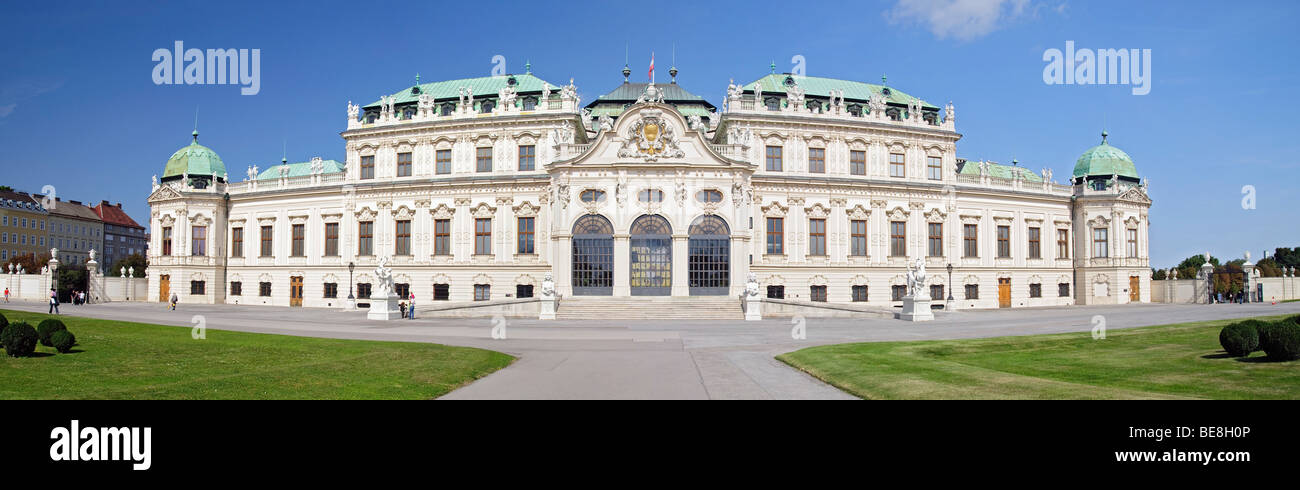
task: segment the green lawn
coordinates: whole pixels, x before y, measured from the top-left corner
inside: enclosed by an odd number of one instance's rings
[[[863,399],[1092,399],[1173,398],[1245,399],[1300,399],[1300,361],[1282,363],[1264,362],[1262,351],[1242,360],[1226,357],[1218,342],[1219,330],[1230,321],[1200,322],[1108,331],[1106,340],[1092,340],[1090,332],[945,341],[888,342],[843,344],[809,348],[777,356],[780,360]]]
[[[342,340],[207,330],[205,340],[191,339],[191,328],[58,316],[76,336],[78,344],[70,354],[57,354],[53,348],[38,345],[36,357],[22,358],[0,357],[0,399],[432,399],[513,363],[513,356],[487,350],[420,343]],[[11,322],[24,321],[34,325],[51,315],[0,310]]]

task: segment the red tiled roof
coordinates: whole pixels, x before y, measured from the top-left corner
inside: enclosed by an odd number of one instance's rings
[[[109,224],[126,227],[143,228],[121,209],[120,204],[116,205],[111,204],[106,201],[103,201],[92,208],[94,211],[104,223]]]

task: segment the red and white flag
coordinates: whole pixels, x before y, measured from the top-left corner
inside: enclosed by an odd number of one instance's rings
[[[652,56],[650,61],[648,75],[652,84],[654,81],[654,53],[652,50]]]

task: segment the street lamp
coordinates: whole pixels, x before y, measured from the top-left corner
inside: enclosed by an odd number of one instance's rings
[[[355,300],[353,292],[353,272],[355,268],[355,263],[350,261],[348,265],[349,275],[349,291],[348,300]]]
[[[954,284],[952,280],[953,265],[950,262],[946,267],[948,275],[948,296],[947,301],[951,303],[954,299],[952,292],[953,290]]]

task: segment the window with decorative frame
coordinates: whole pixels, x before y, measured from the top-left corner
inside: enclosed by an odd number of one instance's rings
[[[941,157],[929,156],[927,158],[927,175],[930,180],[942,180],[942,161]]]
[[[867,220],[850,220],[850,256],[867,256]]]
[[[339,240],[339,223],[325,223],[325,229],[324,256],[331,257],[335,257],[339,256],[339,250],[338,246]]]
[[[1004,225],[999,225],[996,230],[997,236],[997,258],[1011,258],[1010,237],[1010,226]]]
[[[434,223],[434,255],[450,255],[450,233],[451,219],[436,219]]]
[[[271,297],[271,282],[259,282],[259,297]]]
[[[362,221],[358,223],[358,256],[374,256],[373,245],[373,221]]]
[[[812,256],[826,256],[826,219],[813,218],[809,220],[809,247],[808,254]]]
[[[161,240],[162,244],[162,255],[168,256],[172,255],[172,227],[164,227],[162,231],[162,236]],[[60,243],[61,245],[64,239],[60,239]]]
[[[412,175],[412,153],[408,152],[402,152],[397,154],[397,177],[406,177]]]
[[[452,150],[448,149],[443,149],[435,151],[435,158],[436,174],[448,174],[452,173]]]
[[[1070,283],[1058,283],[1058,297],[1066,297],[1070,296]]]
[[[400,256],[407,256],[412,255],[411,244],[411,220],[399,220],[395,222],[395,241],[394,254]]]
[[[776,255],[783,254],[783,218],[766,218],[766,253]]]
[[[770,285],[766,287],[767,293],[766,297],[770,299],[784,299],[784,286],[778,285]]]
[[[928,246],[927,255],[931,257],[940,257],[944,256],[943,249],[943,223],[928,223]]]
[[[1127,257],[1138,257],[1138,243],[1137,238],[1138,230],[1133,228],[1128,228],[1126,231],[1127,253]]]
[[[699,202],[708,203],[718,203],[722,201],[722,192],[715,189],[706,189],[698,192],[697,191],[696,198]]]
[[[242,296],[242,281],[234,281],[230,283],[230,296]]]
[[[825,148],[808,148],[808,171],[811,173],[825,173]]]
[[[814,285],[810,287],[810,300],[816,302],[827,302],[827,286],[823,285]]]
[[[450,297],[449,290],[449,284],[441,283],[435,283],[433,286],[433,301],[448,301]]]
[[[534,226],[534,217],[520,217],[517,221],[517,254],[535,254]]]
[[[964,288],[965,299],[970,300],[975,300],[979,299],[979,289],[977,284],[967,284]]]
[[[906,285],[891,285],[891,301],[902,301],[906,294]]]
[[[234,227],[231,231],[232,240],[231,251],[231,257],[243,257],[243,227]]]
[[[492,172],[493,167],[492,156],[492,147],[480,147],[476,149],[476,172]]]
[[[291,256],[298,257],[305,256],[305,224],[293,224],[291,227]]]
[[[868,286],[864,285],[852,285],[852,302],[868,302]]]
[[[492,253],[491,239],[492,231],[491,224],[493,219],[489,218],[477,218],[475,221],[475,255],[488,255]]]
[[[783,166],[782,155],[783,147],[779,146],[770,146],[766,146],[766,171],[782,171]]]
[[[904,155],[899,153],[890,153],[889,158],[890,176],[893,177],[902,178],[906,176],[905,161]]]
[[[930,298],[937,300],[943,300],[945,296],[944,285],[939,284],[935,284],[930,286]]]
[[[535,169],[535,145],[520,145],[518,148],[518,171],[531,171]]]
[[[338,283],[329,282],[327,283],[323,283],[323,298],[333,299],[338,297]]]
[[[264,225],[260,227],[260,257],[271,257],[273,254],[273,227],[270,225]]]
[[[191,226],[192,236],[192,242],[191,255],[196,256],[206,256],[206,236],[207,226]],[[35,239],[33,239],[31,243],[35,244]]]
[[[1029,298],[1041,298],[1042,296],[1041,283],[1031,283],[1029,286]]]
[[[1028,239],[1028,258],[1033,259],[1041,259],[1041,229],[1038,227],[1029,227],[1027,231]]]
[[[850,175],[866,175],[866,152],[861,150],[851,150],[849,155],[850,169]]]
[[[490,300],[490,285],[484,284],[474,284],[474,301],[486,301]]]
[[[1065,259],[1070,257],[1069,236],[1069,229],[1057,229],[1057,247],[1058,245],[1057,256],[1058,259]]]
[[[375,157],[372,155],[360,156],[360,179],[364,180],[369,179],[375,179]]]
[[[1093,257],[1098,258],[1106,258],[1109,256],[1108,249],[1108,229],[1106,228],[1099,227],[1093,229]]]
[[[890,224],[890,256],[897,257],[906,257],[906,222],[902,221],[892,221]]]
[[[190,294],[193,295],[205,295],[205,281],[197,280],[192,280]]]

